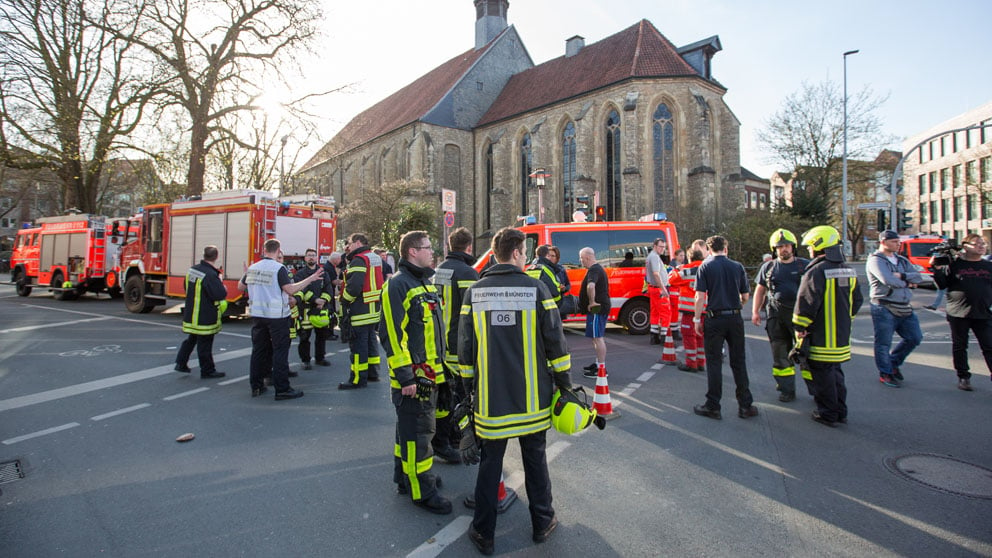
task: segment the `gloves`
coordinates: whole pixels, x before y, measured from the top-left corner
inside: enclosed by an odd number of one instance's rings
[[[448,381],[437,385],[438,393],[436,408],[439,411],[448,411],[452,410],[452,391]]]
[[[462,430],[462,436],[459,445],[459,451],[463,464],[470,465],[478,464],[481,459],[481,453],[475,432],[474,425],[474,421],[470,419],[468,422],[468,427]]]
[[[415,376],[417,388],[417,398],[421,401],[429,401],[436,386],[436,374],[432,367],[425,363],[413,364],[411,367]]]
[[[810,354],[810,348],[806,338],[798,338],[794,347],[789,354],[789,360],[799,366],[801,371],[808,369],[808,361]]]
[[[568,390],[572,390],[572,385],[570,379],[570,371],[563,371],[561,372],[553,372],[552,376],[554,383],[559,389]]]

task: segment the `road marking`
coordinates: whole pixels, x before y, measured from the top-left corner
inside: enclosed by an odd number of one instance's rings
[[[105,316],[104,317],[90,318],[67,322],[62,322],[20,327],[0,330],[0,334],[36,330],[38,329],[67,326],[81,323],[108,320],[113,318]]]
[[[645,383],[651,379],[655,374],[656,373],[651,371],[647,371],[642,374],[642,375],[638,377],[636,381],[641,383]]]
[[[145,408],[151,406],[148,402],[140,404],[103,414],[91,417],[91,420],[96,421],[102,420],[127,413]]]
[[[437,556],[449,545],[461,537],[467,530],[473,518],[467,515],[463,515],[457,517],[440,531],[435,534],[424,543],[407,555],[409,558],[432,558]]]
[[[173,369],[174,363],[107,378],[4,400],[0,400],[0,412],[61,399],[90,392],[175,373]],[[251,355],[251,347],[228,352],[214,357],[215,363]]]
[[[9,445],[30,439],[58,432],[80,426],[78,422],[73,422],[43,430],[9,439],[3,440],[2,444]]]
[[[163,401],[170,401],[202,392],[210,390],[211,389],[207,387],[203,387],[165,397],[162,397]]]
[[[227,385],[239,382],[248,379],[250,375],[246,375],[238,377],[232,378],[218,383],[217,385]]]
[[[664,366],[660,363],[655,363],[657,364],[653,364],[651,367],[652,370],[659,370]]]
[[[111,319],[147,325],[177,329],[181,329],[182,325],[167,324],[132,318],[125,318],[117,316],[107,316],[95,313],[64,309],[32,304],[22,304],[24,306],[42,309],[83,315],[94,316],[104,319]],[[243,334],[221,331],[216,335],[225,335],[243,338],[251,338],[250,334]]]

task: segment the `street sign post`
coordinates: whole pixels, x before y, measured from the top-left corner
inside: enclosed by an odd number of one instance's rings
[[[857,208],[865,210],[878,209],[888,209],[890,205],[888,202],[871,202],[869,203],[862,203],[858,204]]]
[[[454,218],[454,213],[450,212],[446,212],[445,215],[444,219],[444,223],[447,228],[449,228],[453,227],[455,219]]]
[[[442,189],[442,211],[448,213],[452,213],[456,212],[456,191],[447,189]]]

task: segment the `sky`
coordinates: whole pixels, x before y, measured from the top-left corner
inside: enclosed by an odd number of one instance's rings
[[[866,86],[889,98],[879,111],[886,133],[897,139],[889,148],[902,150],[902,141],[939,123],[992,100],[992,65],[989,23],[992,19],[992,3],[987,0],[945,0],[941,2],[861,0],[813,3],[772,0],[510,0],[507,22],[516,27],[535,65],[563,55],[567,37],[582,35],[589,46],[646,18],[677,47],[717,34],[724,49],[713,57],[713,76],[728,89],[724,100],[741,123],[741,165],[766,178],[779,167],[755,146],[755,134],[781,106],[785,97],[801,87],[802,82],[843,81],[843,52],[858,49],[860,53],[848,57],[848,95]],[[272,91],[273,98],[287,98],[348,85],[348,90],[323,97],[319,107],[321,137],[302,146],[301,165],[354,116],[454,56],[474,47],[475,12],[472,0],[324,0],[325,22],[313,56],[299,58],[303,76],[294,80],[293,92]]]

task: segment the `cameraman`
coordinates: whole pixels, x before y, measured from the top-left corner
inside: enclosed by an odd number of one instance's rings
[[[967,353],[968,337],[969,330],[974,331],[988,368],[992,373],[992,310],[992,262],[983,259],[988,245],[980,234],[968,234],[962,243],[961,250],[953,260],[949,252],[931,256],[931,265],[937,286],[947,290],[946,313],[951,332],[953,365],[958,377],[958,390],[972,391]]]

